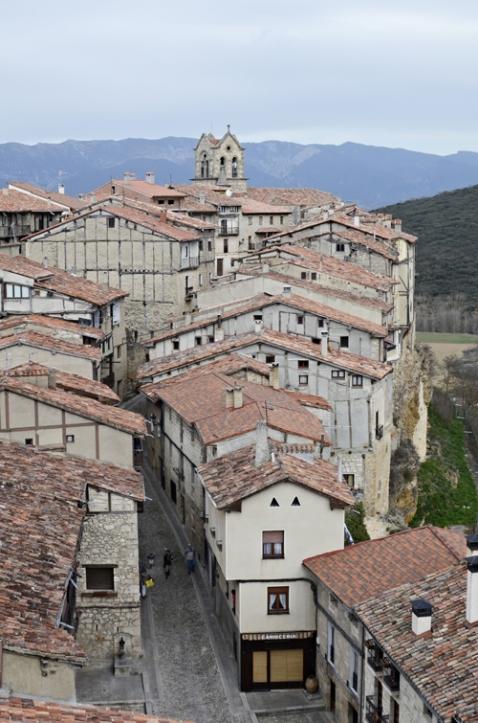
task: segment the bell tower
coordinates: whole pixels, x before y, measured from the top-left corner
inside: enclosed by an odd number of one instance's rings
[[[247,190],[247,180],[244,175],[244,157],[245,151],[234,134],[230,130],[229,124],[226,132],[221,139],[217,139],[210,133],[203,133],[195,148],[195,177],[191,180],[195,184],[217,186],[219,190],[229,188],[234,191],[243,192]]]

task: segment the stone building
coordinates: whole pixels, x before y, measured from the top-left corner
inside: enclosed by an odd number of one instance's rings
[[[0,502],[1,506],[0,587],[1,686],[13,695],[72,701],[76,699],[75,672],[79,666],[113,660],[121,635],[127,642],[129,656],[138,655],[141,651],[137,526],[137,508],[144,501],[143,477],[132,470],[73,457],[59,456],[3,441],[0,445]]]
[[[0,315],[7,316],[38,314],[74,322],[79,329],[85,351],[90,343],[87,338],[95,339],[98,331],[102,333],[99,349],[91,348],[92,353],[97,351],[101,362],[97,377],[111,386],[121,395],[124,391],[127,365],[124,302],[127,293],[118,289],[109,288],[45,264],[20,256],[10,257],[0,253]],[[51,334],[55,322],[59,330],[59,322],[42,321],[43,334],[47,328]],[[60,365],[43,359],[35,359],[40,362],[55,367]],[[64,366],[63,370],[82,374],[82,372]],[[91,327],[91,333],[82,331],[82,327]],[[94,378],[92,373],[85,373],[87,377]],[[16,364],[30,359],[17,360]],[[71,337],[67,343],[73,345]],[[61,336],[58,331],[55,336]]]
[[[160,382],[196,366],[208,364],[211,360],[222,358],[235,351],[269,364],[278,364],[279,387],[319,396],[327,401],[332,408],[330,426],[325,430],[332,443],[332,451],[340,461],[342,473],[347,479],[351,488],[363,497],[366,510],[369,515],[385,514],[388,510],[391,445],[393,427],[392,406],[393,378],[391,366],[347,351],[330,348],[326,328],[316,341],[296,335],[262,329],[257,333],[245,334],[197,347],[146,363],[137,371],[140,379]]]
[[[344,507],[353,503],[353,498],[343,481],[337,481],[337,468],[322,460],[308,462],[291,455],[272,452],[268,447],[267,434],[264,425],[258,425],[255,445],[231,453],[202,465],[198,469],[199,479],[205,490],[206,562],[210,586],[222,625],[237,662],[239,683],[242,690],[303,687],[306,677],[315,673],[316,627],[314,585],[302,566],[302,557],[319,545],[324,553],[343,547]]]
[[[148,412],[150,419],[155,419],[156,438],[151,448],[151,465],[157,470],[162,485],[176,506],[179,518],[199,553],[200,558],[204,559],[204,534],[203,530],[204,494],[197,479],[196,468],[202,463],[253,443],[258,422],[263,420],[269,437],[283,447],[314,457],[327,456],[328,438],[321,419],[328,419],[330,406],[318,397],[309,405],[307,400],[260,382],[247,380],[249,375],[260,376],[263,369],[242,364],[238,366],[226,358],[224,366],[219,363],[193,370],[162,383],[145,385],[140,389],[150,401]],[[233,374],[244,369],[249,373],[241,380]]]
[[[192,180],[194,185],[200,185],[204,184],[221,186],[236,191],[245,191],[247,187],[244,168],[244,149],[240,144],[236,136],[232,134],[228,125],[226,132],[221,139],[217,139],[210,133],[203,133],[195,148],[195,175]]]
[[[465,538],[460,534],[449,530],[428,526],[401,532],[388,537],[356,544],[326,555],[320,554],[304,560],[305,568],[311,572],[317,585],[317,672],[321,690],[337,723],[371,720],[368,715],[374,712],[365,697],[372,693],[369,678],[374,667],[378,671],[384,689],[379,714],[390,714],[390,721],[423,721],[422,717],[408,716],[402,702],[402,691],[409,684],[402,681],[399,699],[396,689],[390,689],[394,684],[385,674],[384,658],[376,657],[373,649],[364,645],[365,632],[363,619],[358,610],[364,605],[373,611],[372,615],[381,616],[384,601],[388,596],[410,584],[417,584],[429,575],[443,572],[460,563],[466,551]],[[395,704],[388,704],[388,699],[395,697]],[[408,602],[403,611],[409,613]]]
[[[47,372],[47,376],[31,372],[29,377],[10,374],[0,378],[0,439],[40,448],[110,463],[127,468],[141,465],[141,454],[143,438],[146,433],[146,424],[142,415],[67,391],[56,386],[55,372]]]
[[[49,263],[63,269],[74,269],[76,273],[96,283],[120,288],[127,300],[125,304],[125,322],[131,342],[148,335],[169,317],[193,309],[197,292],[209,285],[209,276],[214,267],[214,250],[211,237],[203,238],[202,230],[173,223],[165,210],[160,216],[131,206],[108,203],[103,206],[84,210],[73,218],[29,237],[25,242],[25,253],[30,258],[38,260],[47,259]]]

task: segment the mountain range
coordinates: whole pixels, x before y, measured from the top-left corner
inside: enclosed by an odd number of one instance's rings
[[[299,144],[280,141],[264,141],[256,143],[246,143],[246,171],[250,185],[278,187],[313,187],[332,192],[347,201],[354,201],[367,208],[373,208],[471,185],[478,183],[478,153],[463,151],[450,155],[442,156],[406,150],[364,145],[348,142],[341,145]],[[124,171],[132,171],[142,178],[146,171],[154,171],[158,183],[186,183],[193,175],[193,151],[196,139],[181,137],[167,137],[158,140],[138,139],[78,141],[70,140],[60,143],[41,143],[34,145],[11,143],[0,144],[0,186],[13,179],[27,181],[52,190],[61,180],[70,196],[85,192],[113,178],[122,177]]]

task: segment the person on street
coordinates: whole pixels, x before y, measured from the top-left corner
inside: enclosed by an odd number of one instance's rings
[[[150,552],[147,559],[148,561],[148,565],[150,569],[153,568],[155,560],[155,554],[151,552],[151,554]]]
[[[166,580],[168,578],[170,574],[172,563],[172,556],[171,551],[167,548],[165,548],[165,550],[163,558],[163,568]]]
[[[193,546],[189,544],[185,552],[186,563],[188,574],[194,573],[196,563],[195,558],[195,552]]]
[[[151,590],[154,586],[155,585],[155,581],[153,577],[149,574],[145,577],[145,579],[144,584],[147,591]]]

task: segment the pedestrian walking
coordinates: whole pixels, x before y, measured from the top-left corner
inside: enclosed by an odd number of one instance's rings
[[[194,572],[196,564],[195,556],[195,552],[193,546],[189,544],[185,552],[186,563],[188,574],[190,574]]]
[[[147,591],[152,589],[154,587],[155,583],[155,581],[153,577],[149,574],[148,574],[145,579],[144,584],[146,588]]]
[[[148,565],[150,569],[153,568],[155,560],[155,554],[151,552],[151,554],[150,552],[147,559],[148,561]]]
[[[172,563],[172,556],[171,551],[167,548],[165,548],[165,550],[163,558],[163,568],[166,580],[168,578],[170,574]]]

